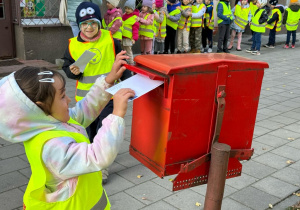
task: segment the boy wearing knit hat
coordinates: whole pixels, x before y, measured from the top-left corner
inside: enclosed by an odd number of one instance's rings
[[[284,13],[284,8],[281,6],[276,6],[278,2],[278,0],[269,0],[269,3],[272,10],[272,14],[270,19],[267,22],[266,28],[270,28],[269,37],[268,43],[264,45],[264,47],[269,48],[275,48],[275,42],[276,32],[277,32],[281,31],[282,15],[283,11]]]
[[[111,33],[106,30],[100,29],[101,17],[99,6],[90,2],[82,2],[77,8],[75,16],[76,16],[76,21],[80,29],[78,36],[70,39],[63,58],[64,62],[63,67],[62,67],[68,78],[77,80],[75,100],[78,101],[82,100],[99,76],[109,73],[115,60],[115,55],[121,52],[120,42],[112,37]],[[99,130],[102,126],[102,122],[113,110],[113,100],[110,100],[107,105],[102,111],[95,121],[90,124],[86,129],[91,143]],[[75,62],[86,50],[96,53],[93,59],[86,65],[85,69],[80,70],[78,66],[73,65]],[[102,175],[103,183],[107,182],[108,173],[107,170],[102,170]],[[131,73],[127,70],[123,74],[121,80],[131,77]]]
[[[164,4],[163,0],[156,0],[155,3],[156,8],[156,12],[154,14],[154,23],[155,21],[154,27],[156,27],[156,31],[154,45],[154,54],[157,54],[158,52],[161,54],[163,54],[164,50],[164,43],[166,35],[166,15],[167,11],[165,7],[164,8]]]
[[[107,11],[102,22],[103,26],[103,28],[110,31],[114,38],[118,39],[120,42],[122,39],[122,29],[123,31],[122,22],[122,10],[118,7],[117,7],[120,1],[121,0],[108,0],[106,1]]]
[[[139,34],[139,22],[137,22],[137,17],[139,17],[139,10],[135,8],[135,0],[127,0],[124,6],[125,12],[122,17],[123,23],[123,27],[122,40],[121,45],[122,43],[122,49],[126,51],[126,55],[129,56],[128,63],[132,65],[134,64],[133,57],[132,47],[138,39]]]
[[[292,43],[291,48],[295,48],[296,36],[296,32],[298,27],[300,16],[300,2],[299,4],[298,0],[291,0],[288,8],[286,9],[284,14],[282,23],[286,25],[287,33],[286,44],[285,42],[284,48],[287,49],[289,48],[290,37],[292,34]]]

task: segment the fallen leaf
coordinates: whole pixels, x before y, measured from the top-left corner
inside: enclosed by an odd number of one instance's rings
[[[292,94],[293,94],[293,92],[289,92]]]
[[[286,139],[291,140],[295,140],[295,138],[289,137]]]
[[[142,197],[142,200],[146,200],[147,198],[146,197]]]
[[[295,161],[289,160],[285,162],[288,164],[292,164],[296,162]]]
[[[266,88],[266,90],[270,90],[270,88]]]
[[[168,180],[171,182],[173,182],[173,179],[171,178]]]
[[[269,208],[271,208],[272,210],[273,206],[272,204],[271,204],[269,204]]]
[[[262,150],[266,150],[268,148],[262,148]]]
[[[198,202],[197,201],[195,205],[197,206],[201,206],[202,204]]]
[[[137,179],[138,177],[139,179],[144,175],[137,175]]]
[[[292,193],[295,195],[299,197],[300,197],[300,193]]]
[[[282,85],[282,87],[286,87],[286,85]]]
[[[287,74],[289,73],[284,73]]]

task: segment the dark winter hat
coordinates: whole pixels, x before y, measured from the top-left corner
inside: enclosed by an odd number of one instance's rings
[[[101,25],[101,19],[102,21],[101,14],[98,4],[97,6],[96,4],[89,2],[82,2],[77,8],[75,13],[77,25],[78,23],[78,27],[81,22],[86,21],[91,19],[96,21],[100,23]]]
[[[174,4],[176,1],[177,0],[169,0],[170,3]]]
[[[269,0],[269,4],[275,6],[276,6],[276,5],[278,2],[278,0]]]
[[[133,11],[135,8],[135,0],[127,0],[124,5],[124,7],[128,7],[132,9]]]

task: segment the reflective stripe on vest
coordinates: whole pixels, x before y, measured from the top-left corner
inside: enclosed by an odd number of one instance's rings
[[[146,37],[153,38],[154,36],[154,20],[152,25],[148,25],[140,24],[139,31],[139,35],[142,35]],[[150,14],[148,14],[143,18],[146,20],[147,20],[147,19]]]
[[[235,17],[234,22],[243,29],[245,29],[245,25],[246,26],[248,22],[248,18],[250,10],[250,7],[246,8],[242,8],[241,6],[237,4],[235,8],[235,14],[234,12]]]
[[[168,18],[167,19],[166,25],[170,26],[171,27],[175,30],[177,30],[178,26],[178,22],[174,22],[172,21]],[[171,13],[169,13],[170,16],[174,16],[179,14],[182,12],[178,9],[173,10]]]
[[[30,179],[23,198],[24,200],[24,204],[28,210],[55,210],[70,209],[75,210],[90,209],[98,203],[101,207],[101,209],[110,210],[110,205],[106,193],[102,186],[102,172],[97,172],[91,173],[78,176],[78,179],[76,189],[72,196],[64,201],[50,202],[46,201],[45,191],[46,177],[51,175],[50,171],[45,166],[42,159],[43,146],[48,140],[59,137],[69,137],[73,139],[78,143],[85,142],[90,143],[89,139],[82,134],[64,131],[46,131],[39,134],[30,140],[24,142],[24,146],[28,160],[30,164],[32,172]],[[70,119],[68,123],[80,125],[75,120]]]
[[[300,10],[297,11],[299,12],[295,12],[293,11],[289,8],[285,10],[289,13],[288,14],[286,22],[286,29],[290,31],[292,31],[297,30],[299,22],[300,16]]]
[[[114,42],[110,32],[106,30],[101,29],[101,36],[99,40],[95,42],[81,42],[77,41],[77,37],[71,38],[69,41],[69,51],[71,56],[75,61],[87,50],[94,52],[96,54],[93,59],[89,62],[85,68],[81,78],[77,82],[76,89],[76,93],[75,100],[78,101],[82,100],[83,98],[95,82],[97,78],[110,72],[115,59]]]
[[[257,9],[258,9],[257,5],[254,5],[252,1],[250,3],[250,9],[252,17],[254,17],[254,15]]]
[[[191,27],[202,27],[203,21],[203,17],[199,18],[192,18],[191,23]],[[194,5],[192,7],[192,13],[197,13],[202,10],[205,5],[202,2],[201,6],[200,4],[198,8],[196,5]]]
[[[113,19],[113,21],[108,24],[110,25],[106,25],[104,18],[102,21],[102,24],[104,28],[104,29],[108,30],[112,27],[113,23],[117,20],[121,20],[119,21],[123,22],[121,17],[115,17],[117,18]],[[121,26],[112,36],[117,39],[122,40],[122,36],[123,26]]]
[[[190,30],[191,22],[191,17],[189,17],[187,18],[182,15],[181,16],[181,17],[178,23],[178,27],[179,29],[183,29],[184,27],[185,26],[186,26],[186,30],[188,31]],[[182,10],[184,10],[190,8],[191,8],[191,6],[187,6],[181,5]]]
[[[133,36],[132,31],[132,26],[137,22],[136,20],[137,16],[135,15],[133,15],[133,16],[129,18],[124,21],[123,22],[123,30],[122,34],[123,36],[128,38],[131,39],[132,39]]]
[[[219,4],[222,4],[223,6],[223,15],[230,18],[232,21],[232,14],[231,10],[230,3],[228,3],[228,7],[224,2],[220,2],[217,4],[217,8]],[[218,18],[218,24],[222,23],[223,21],[222,19]]]
[[[155,21],[156,25],[156,37],[160,36],[161,37],[166,37],[166,20],[167,22],[166,18],[167,20],[165,13],[164,16],[162,23],[157,23],[159,22]],[[159,10],[158,13],[159,15]]]
[[[259,23],[259,19],[264,11],[264,9],[260,9],[255,15],[252,20],[250,27],[251,30],[255,32],[257,32],[264,33],[266,29],[265,30],[266,23],[260,24]]]
[[[210,21],[209,19],[209,23],[208,28],[212,30],[214,29],[214,14],[212,10],[212,15]],[[209,14],[208,15],[209,17]]]
[[[272,11],[271,19],[275,13],[277,13],[279,18],[278,17],[278,21],[275,21],[270,24],[268,24],[267,23],[266,28],[273,29],[275,26],[275,22],[276,24],[276,29],[277,33],[279,31],[281,31],[282,18],[282,14],[278,8],[274,8]]]

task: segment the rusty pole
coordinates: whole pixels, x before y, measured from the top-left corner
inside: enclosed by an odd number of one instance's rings
[[[205,199],[204,210],[221,210],[222,201],[224,192],[226,177],[229,158],[231,148],[229,145],[217,142],[213,144],[211,151],[211,160],[208,179],[207,189]]]

